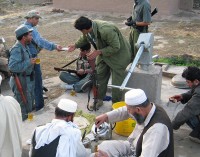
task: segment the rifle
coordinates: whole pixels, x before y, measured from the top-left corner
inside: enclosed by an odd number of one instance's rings
[[[70,73],[74,73],[77,74],[77,71],[75,70],[70,69],[66,69],[54,67],[54,71],[55,70],[59,72],[62,71],[66,71]]]
[[[90,111],[94,111],[92,110],[97,111],[98,109],[96,105],[97,104],[98,90],[98,85],[96,75],[96,70],[94,70],[90,77],[89,81],[84,84],[81,88],[82,91],[87,91],[85,90],[89,88],[88,94],[88,98],[87,109]],[[92,89],[93,94],[94,98],[93,96],[94,101],[93,104],[93,109],[90,109],[89,107],[90,97],[90,93]]]
[[[62,69],[68,66],[78,60],[80,58],[77,58],[73,60],[60,68],[54,67],[54,70],[59,71],[57,72],[62,71],[66,71],[68,69]]]
[[[24,93],[23,88],[20,81],[18,76],[16,76],[18,75],[13,73],[12,75],[13,75],[17,88],[21,96],[21,98],[24,104],[27,105],[27,100]]]
[[[158,9],[155,7],[153,11],[151,12],[151,16],[153,16],[158,13]]]

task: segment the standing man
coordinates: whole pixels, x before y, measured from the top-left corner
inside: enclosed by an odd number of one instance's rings
[[[92,60],[96,57],[96,63],[97,79],[99,87],[98,90],[98,97],[97,108],[103,105],[103,98],[105,97],[107,89],[107,85],[112,72],[112,84],[117,86],[121,85],[124,79],[126,74],[125,70],[130,61],[131,56],[130,47],[129,43],[127,41],[116,26],[110,23],[103,21],[98,21],[96,20],[92,21],[86,17],[82,16],[75,21],[74,26],[77,30],[81,31],[83,34],[75,44],[69,46],[69,52],[73,51],[77,48],[79,48],[84,45],[90,42],[94,46],[95,50],[87,55],[88,60]],[[112,102],[114,103],[122,100],[122,93],[119,89],[113,88],[112,91]]]
[[[141,32],[142,33],[147,33],[148,31],[148,25],[150,25],[151,21],[151,7],[149,3],[149,1],[145,0],[134,0],[135,2],[133,8],[132,16],[127,19],[127,22],[124,23],[131,28],[129,36],[129,41],[131,46],[132,56],[132,60],[133,60],[137,52],[135,45],[137,42],[138,38]]]
[[[32,29],[29,29],[25,26],[19,26],[15,31],[17,40],[18,40],[15,44],[11,49],[10,54],[8,65],[8,67],[12,74],[12,76],[10,79],[10,85],[16,99],[20,104],[21,107],[22,117],[23,120],[27,119],[27,114],[32,111],[34,102],[34,70],[33,70],[35,62],[35,58],[32,58],[31,54],[27,45],[27,44],[31,43],[32,39],[32,34],[31,36]]]
[[[36,27],[38,24],[39,20],[41,17],[38,11],[34,10],[31,11],[29,11],[25,17],[28,20],[23,24],[26,25],[30,30],[30,28],[33,29],[32,34],[33,39],[32,40],[30,44],[28,46],[32,55],[33,58],[37,57],[41,49],[46,49],[50,51],[57,49],[58,51],[62,49],[62,47],[52,42],[50,42],[43,38],[42,37],[38,31]],[[35,64],[34,68],[35,76],[35,99],[36,111],[37,111],[43,108],[44,106],[43,90],[42,75],[40,64]]]
[[[133,89],[125,93],[125,100],[126,106],[117,109],[106,113],[96,117],[96,124],[98,128],[103,122],[107,121],[111,123],[124,120],[130,117],[138,121],[135,128],[129,137],[127,141],[117,141],[115,140],[102,142],[98,147],[99,151],[96,155],[107,157],[119,156],[144,157],[174,157],[173,129],[169,118],[164,109],[151,103],[150,103],[143,90],[139,89]]]
[[[189,67],[185,69],[182,74],[182,77],[185,78],[188,85],[191,89],[191,90],[186,93],[181,94],[179,95],[175,95],[170,98],[168,98],[172,101],[180,102],[184,104],[186,103],[186,105],[176,116],[172,121],[173,129],[178,130],[182,124],[183,125],[185,122],[192,130],[192,131],[189,136],[190,139],[195,142],[200,143],[200,69],[196,67]]]
[[[2,96],[0,91],[0,128],[1,126],[0,133],[0,157],[21,157],[22,151],[21,131],[21,122],[22,122],[20,105],[13,97],[9,96]],[[0,87],[1,89],[1,84],[2,78],[0,74],[0,76]]]
[[[32,143],[29,155],[31,157],[82,157],[86,157],[86,150],[83,145],[81,141],[81,132],[76,124],[73,123],[73,119],[77,109],[77,103],[71,100],[67,99],[61,99],[58,104],[58,105],[55,110],[55,119],[53,119],[51,123],[47,123],[46,125],[37,127],[34,132],[34,134],[32,138]]]

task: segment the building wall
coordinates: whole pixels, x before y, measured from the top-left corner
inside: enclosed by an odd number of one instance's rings
[[[181,0],[150,0],[151,6],[152,8],[157,7],[158,9],[158,15],[168,15],[177,13],[179,10],[179,1]]]
[[[133,0],[53,0],[54,9],[55,8],[73,10],[93,11],[104,12],[123,13],[127,13],[127,14],[131,13],[133,2]],[[164,15],[169,15],[174,14],[178,12],[180,7],[185,10],[192,10],[193,0],[149,0],[151,4],[152,8],[157,7],[159,11],[159,16]]]
[[[133,2],[132,0],[53,0],[53,4],[55,8],[65,9],[76,10],[93,11],[106,12],[110,12],[127,13],[131,13]]]
[[[193,8],[194,0],[181,0],[180,5],[180,9],[184,10],[188,10],[189,11]]]

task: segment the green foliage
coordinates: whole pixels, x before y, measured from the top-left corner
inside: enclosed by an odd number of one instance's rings
[[[184,56],[174,56],[162,58],[154,59],[154,62],[159,62],[166,63],[170,65],[185,66],[193,66],[200,67],[200,63],[199,59],[193,59],[193,57],[186,55],[182,55]]]

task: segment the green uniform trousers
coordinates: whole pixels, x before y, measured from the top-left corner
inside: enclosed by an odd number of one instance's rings
[[[131,48],[132,56],[131,57],[131,61],[133,61],[133,59],[134,59],[136,55],[138,50],[135,45],[136,44],[139,37],[140,33],[145,33],[149,32],[145,30],[146,31],[140,32],[136,29],[132,27],[131,28],[129,35],[129,41]]]
[[[118,67],[116,70],[116,67],[114,65],[110,66],[103,61],[102,61],[96,66],[97,74],[97,78],[99,86],[98,87],[98,99],[104,100],[102,99],[105,97],[107,90],[107,85],[111,74],[112,72],[112,85],[122,86],[121,85],[126,75],[126,72],[124,68],[119,69]],[[124,92],[120,91],[120,89],[116,88],[112,88],[112,101],[113,103],[117,102],[122,101]]]

